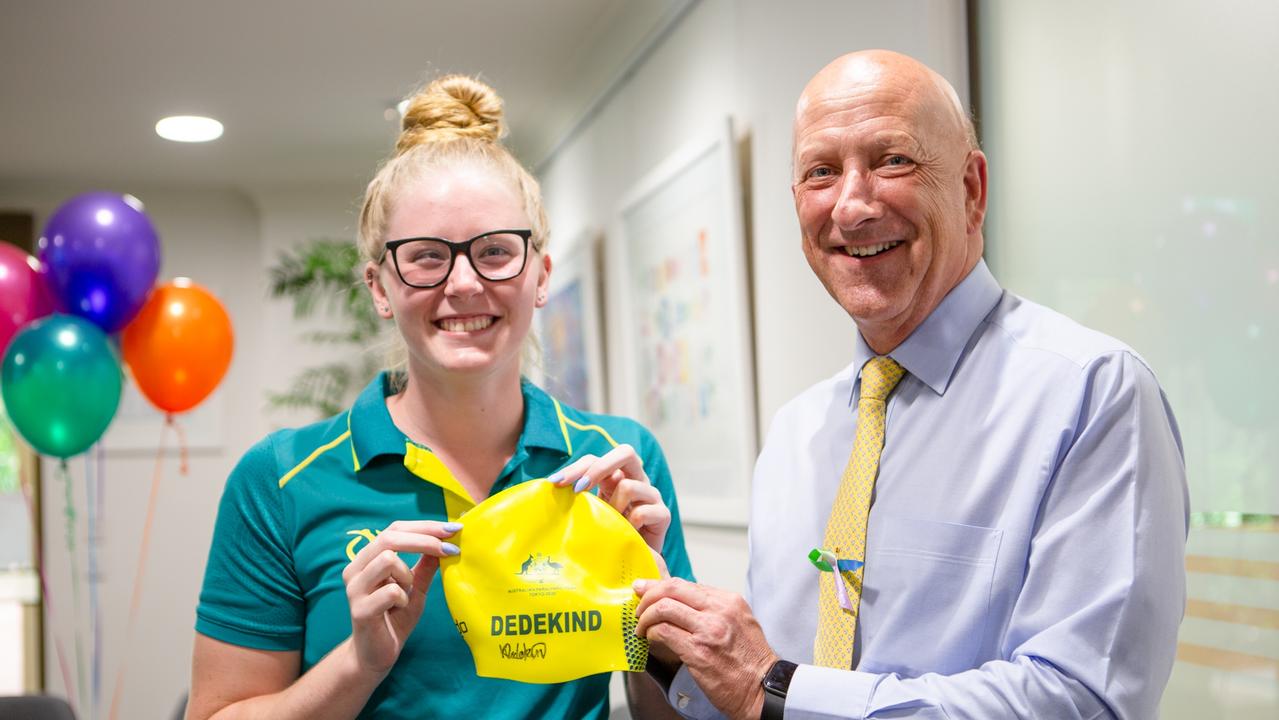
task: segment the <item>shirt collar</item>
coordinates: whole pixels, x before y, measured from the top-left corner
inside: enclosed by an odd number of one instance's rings
[[[348,428],[350,432],[355,466],[357,470],[378,456],[385,454],[404,456],[406,437],[393,423],[385,399],[394,393],[389,372],[382,372],[361,392],[348,413]]]
[[[1002,297],[1003,292],[982,258],[964,279],[943,298],[941,302],[910,335],[889,354],[896,361],[911,375],[917,378],[938,394],[944,394],[965,347],[981,323]],[[854,354],[853,372],[855,378],[866,362],[877,354],[867,345],[862,335],[858,333]]]
[[[521,444],[527,447],[537,447],[554,450],[567,454],[568,450],[555,402],[551,396],[525,377],[522,381],[522,390],[525,402],[525,413]]]
[[[389,373],[383,371],[359,395],[348,414],[348,425],[351,435],[356,470],[380,455],[391,454],[402,457],[405,453],[406,436],[393,423],[385,399],[394,392]],[[522,379],[521,384],[525,410],[523,427],[519,443],[520,447],[539,447],[568,453],[553,400],[549,395],[527,379]]]

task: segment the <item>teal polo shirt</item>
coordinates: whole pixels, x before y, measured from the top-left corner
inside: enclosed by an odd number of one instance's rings
[[[360,548],[394,520],[455,520],[475,503],[432,451],[412,442],[393,424],[385,400],[393,392],[385,372],[362,392],[349,411],[313,425],[274,432],[247,452],[228,479],[219,510],[197,614],[196,631],[221,641],[254,649],[301,652],[304,673],[351,634],[350,613],[341,573]],[[468,648],[453,625],[438,577],[431,583],[423,615],[391,672],[372,695],[360,718],[606,718],[608,709],[608,673],[566,683],[542,685],[478,677]],[[630,419],[583,412],[564,405],[528,381],[522,383],[525,412],[523,429],[514,454],[491,488],[491,494],[531,479],[546,477],[585,454],[603,455],[618,443],[631,444],[643,460],[645,469],[673,515],[662,552],[671,574],[693,580],[670,474],[663,453],[651,433]],[[411,567],[417,556],[404,556]]]

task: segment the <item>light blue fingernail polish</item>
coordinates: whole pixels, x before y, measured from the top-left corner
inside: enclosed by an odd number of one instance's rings
[[[579,493],[588,488],[590,484],[590,477],[583,477],[578,480],[574,486],[574,492]]]
[[[562,483],[564,479],[564,475],[563,471],[558,471],[547,477],[547,480],[552,483],[558,485]]]
[[[455,556],[460,554],[460,549],[454,544],[447,542],[443,542],[441,545],[441,549],[447,556]]]
[[[461,530],[463,527],[462,523],[456,522],[447,522],[443,524],[444,530],[450,533],[455,533]]]

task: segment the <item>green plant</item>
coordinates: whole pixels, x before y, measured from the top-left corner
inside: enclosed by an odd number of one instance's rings
[[[305,368],[292,381],[288,389],[283,392],[268,391],[268,403],[272,408],[293,409],[312,409],[322,418],[342,412],[356,392],[376,375],[380,368],[379,359],[367,351],[375,344],[381,332],[382,322],[375,312],[365,287],[354,277],[354,269],[361,263],[356,245],[348,241],[329,239],[315,239],[281,253],[276,264],[269,268],[270,293],[273,298],[287,298],[292,301],[294,318],[302,319],[322,314],[334,329],[305,332],[300,341],[317,345],[349,347],[353,350],[348,358]]]

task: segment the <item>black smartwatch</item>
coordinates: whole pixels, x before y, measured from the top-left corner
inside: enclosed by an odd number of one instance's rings
[[[764,691],[764,702],[761,713],[761,720],[783,720],[785,703],[790,684],[798,664],[784,660],[778,660],[765,675],[761,681],[761,685]]]

